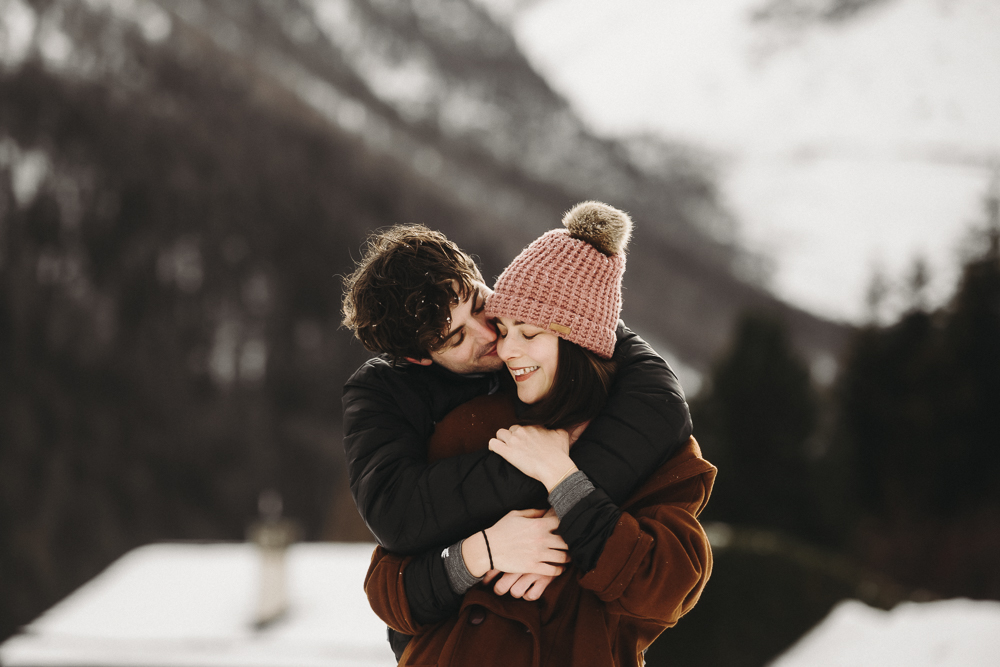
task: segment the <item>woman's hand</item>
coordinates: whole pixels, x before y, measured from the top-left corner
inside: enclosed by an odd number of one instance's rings
[[[521,598],[531,601],[539,599],[548,585],[557,577],[533,574],[503,573],[494,587],[494,592],[499,595],[509,594],[515,598]],[[488,578],[491,582],[493,577]],[[483,579],[486,583],[490,582]]]
[[[571,447],[576,442],[589,425],[590,420],[588,420],[569,428],[568,433]]]
[[[569,455],[570,445],[577,439],[565,430],[551,430],[538,426],[521,426],[515,425],[508,429],[500,429],[495,438],[490,439],[489,448],[527,475],[543,483],[549,492],[569,474],[577,469]]]
[[[492,554],[493,569],[505,572],[556,576],[562,572],[569,559],[566,542],[553,532],[558,526],[558,518],[554,516],[545,516],[546,510],[516,510],[509,513],[485,532],[489,540],[489,551],[482,531],[464,540],[462,550],[466,566],[472,575],[478,577],[490,571],[490,554]]]

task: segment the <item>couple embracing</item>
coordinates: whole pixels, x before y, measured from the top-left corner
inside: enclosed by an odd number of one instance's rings
[[[626,249],[633,223],[626,213],[600,202],[583,202],[564,215],[563,229],[550,230],[520,253],[489,290],[473,260],[441,234],[419,226],[398,226],[373,236],[363,260],[345,282],[344,321],[368,349],[381,355],[365,363],[346,384],[343,398],[345,446],[352,493],[359,510],[378,542],[364,586],[373,609],[388,625],[390,642],[400,665],[642,665],[645,648],[695,604],[711,572],[712,554],[698,517],[710,495],[716,469],[701,457],[681,387],[669,366],[619,320]]]

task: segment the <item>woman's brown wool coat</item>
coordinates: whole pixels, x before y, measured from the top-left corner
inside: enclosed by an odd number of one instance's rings
[[[415,636],[401,658],[400,665],[498,665],[513,665],[595,667],[643,665],[642,653],[663,630],[672,626],[695,605],[711,573],[712,556],[707,537],[697,519],[709,498],[717,469],[704,459],[693,437],[620,508],[624,510],[594,569],[584,574],[572,567],[550,584],[538,602],[496,595],[489,586],[478,585],[466,593],[458,614],[439,624],[423,626],[413,621],[405,594],[403,572],[411,558],[398,556],[376,548],[364,587],[374,611],[394,630]],[[509,410],[498,400],[482,397],[456,409],[437,425],[428,458],[457,454],[471,447],[483,447],[497,428],[511,425]]]

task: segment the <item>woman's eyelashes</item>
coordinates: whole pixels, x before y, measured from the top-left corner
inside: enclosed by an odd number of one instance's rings
[[[497,330],[498,336],[505,339],[509,333],[503,329],[498,325]],[[538,333],[530,334],[530,335],[521,333],[521,336],[526,340],[532,340],[540,334]]]

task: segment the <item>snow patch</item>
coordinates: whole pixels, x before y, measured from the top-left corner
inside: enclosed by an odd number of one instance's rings
[[[37,16],[30,6],[21,0],[0,0],[0,62],[4,67],[13,69],[22,63],[29,53],[38,20]]]
[[[394,666],[395,662],[386,638],[385,626],[369,607],[362,585],[374,544],[298,543],[288,549],[289,615],[261,632],[252,628],[259,562],[253,544],[226,544],[154,544],[131,551],[26,628],[25,632],[0,645],[0,661],[5,667],[106,665],[112,667],[241,666],[245,667]]]
[[[13,139],[7,137],[0,140],[0,168],[9,168],[11,172],[11,184],[15,201],[20,208],[25,208],[33,202],[46,179],[52,170],[52,165],[47,153],[39,149],[22,150]]]
[[[770,667],[884,667],[888,665],[904,665],[908,667],[982,667],[995,665],[1000,652],[1000,602],[953,599],[925,603],[905,602],[888,612],[872,608],[856,600],[845,600],[838,604],[822,622],[785,653],[772,663]]]

